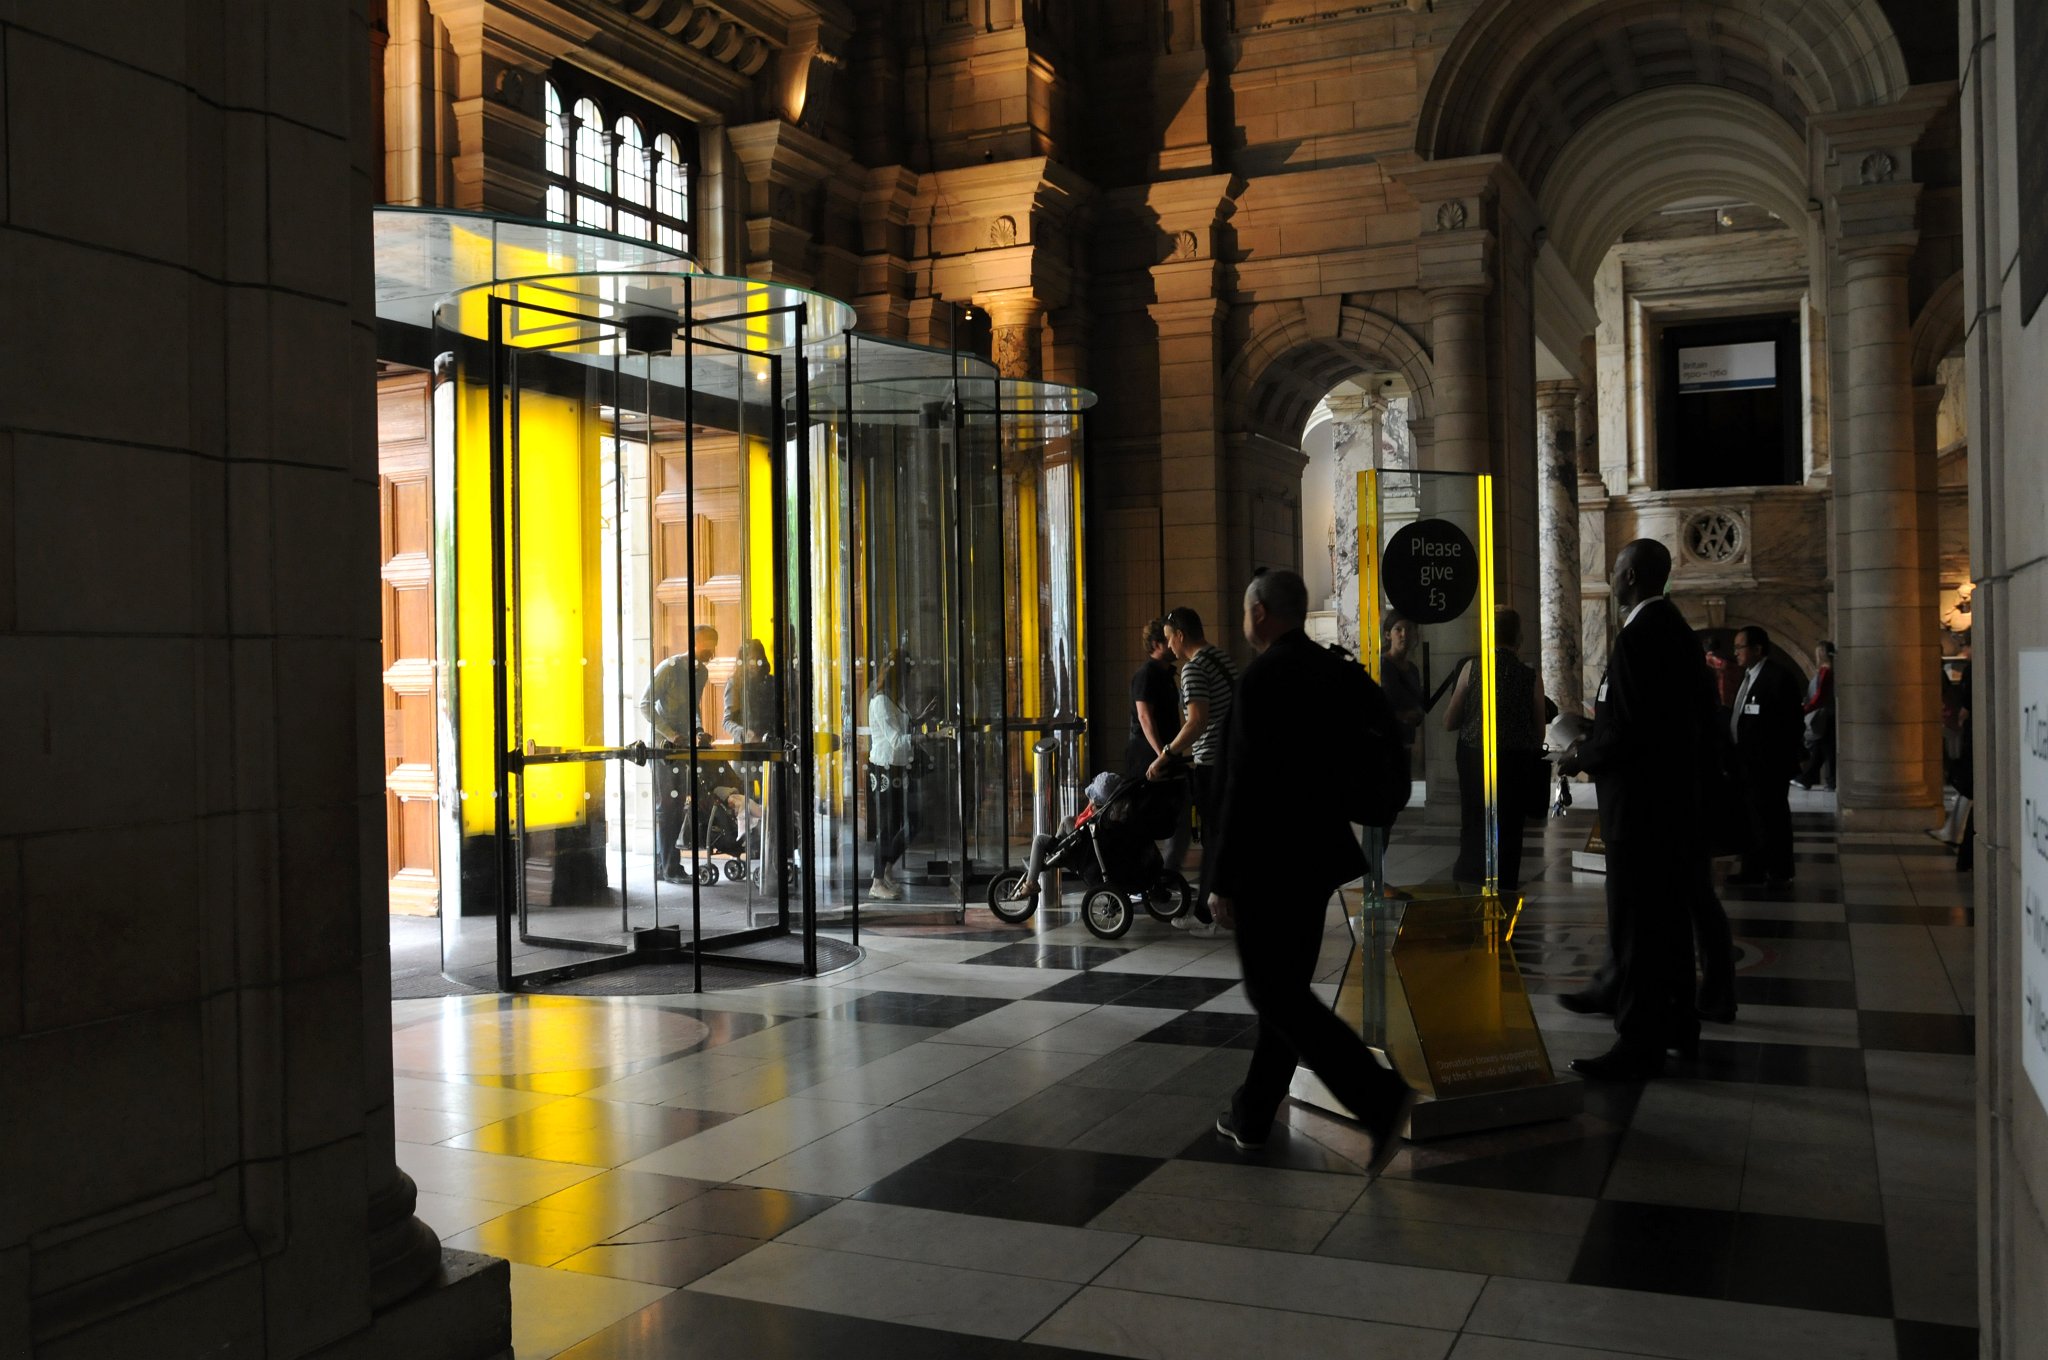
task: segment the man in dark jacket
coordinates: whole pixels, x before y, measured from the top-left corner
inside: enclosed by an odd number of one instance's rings
[[[1751,835],[1741,871],[1727,881],[1741,885],[1786,883],[1794,876],[1793,843],[1788,784],[1798,774],[1803,758],[1803,724],[1804,682],[1791,663],[1776,654],[1764,629],[1751,625],[1736,632],[1734,656],[1744,671],[1729,720],[1751,820]]]
[[[1396,1152],[1413,1092],[1310,990],[1332,893],[1368,868],[1358,837],[1339,809],[1345,774],[1315,735],[1334,694],[1350,693],[1380,709],[1372,730],[1396,730],[1384,698],[1369,676],[1306,637],[1307,586],[1296,572],[1271,570],[1255,577],[1244,598],[1244,633],[1259,655],[1243,673],[1229,722],[1224,771],[1225,781],[1209,904],[1219,924],[1234,924],[1247,995],[1259,1018],[1258,1040],[1245,1079],[1215,1128],[1242,1151],[1261,1146],[1288,1091],[1297,1062],[1305,1062],[1372,1135],[1374,1151],[1368,1171],[1376,1175]]]
[[[1625,544],[1616,560],[1610,589],[1627,613],[1597,694],[1592,732],[1559,761],[1564,773],[1588,772],[1595,777],[1607,863],[1606,890],[1609,941],[1613,956],[1617,1043],[1606,1055],[1572,1061],[1572,1069],[1597,1079],[1640,1080],[1661,1074],[1667,1044],[1690,1050],[1697,1044],[1699,1020],[1694,1008],[1692,919],[1687,896],[1706,882],[1708,848],[1702,814],[1701,773],[1711,759],[1712,685],[1691,628],[1663,592],[1670,573],[1670,552],[1652,539]]]

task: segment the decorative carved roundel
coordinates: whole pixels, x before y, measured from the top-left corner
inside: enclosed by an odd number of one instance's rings
[[[1193,260],[1196,256],[1199,248],[1199,239],[1192,230],[1182,230],[1175,236],[1172,259],[1179,261]]]
[[[991,222],[989,232],[989,242],[992,247],[999,248],[1013,247],[1017,242],[1018,234],[1018,225],[1014,217],[1003,215],[997,217]]]
[[[1707,510],[1696,513],[1685,523],[1682,540],[1688,554],[1700,562],[1717,565],[1739,561],[1744,554],[1746,545],[1743,525],[1739,515],[1723,510]]]
[[[1894,178],[1896,168],[1894,160],[1887,152],[1881,150],[1871,152],[1863,158],[1859,168],[1859,181],[1865,185],[1889,182]]]
[[[1436,223],[1439,230],[1456,230],[1465,226],[1467,219],[1467,211],[1463,201],[1451,200],[1440,205],[1435,216]]]

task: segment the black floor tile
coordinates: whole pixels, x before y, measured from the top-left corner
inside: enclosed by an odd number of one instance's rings
[[[1830,874],[1827,879],[1798,877],[1783,885],[1737,885],[1722,881],[1715,883],[1716,891],[1724,902],[1763,903],[1779,902],[1818,903],[1838,903],[1844,900],[1844,891]]]
[[[913,1162],[861,1191],[855,1198],[880,1203],[958,1213],[972,1213],[978,1203],[1007,1182],[1000,1177],[934,1169]]]
[[[1030,1145],[964,1137],[943,1145],[912,1164],[925,1166],[941,1171],[990,1177],[999,1180],[1015,1179],[1029,1172],[1050,1156],[1053,1149]]]
[[[1084,1226],[1163,1164],[1167,1159],[1071,1149],[1053,1149],[1025,1175],[1001,1184],[974,1205],[974,1214],[1074,1227]]]
[[[1203,1004],[1237,984],[1237,979],[1147,975],[1141,973],[1095,972],[1064,980],[1032,995],[1031,1000],[1155,1007],[1185,1010]]]
[[[747,1186],[721,1186],[705,1192],[608,1239],[615,1243],[647,1242],[704,1233],[768,1240],[836,1204],[831,1197]]]
[[[1884,1229],[1878,1225],[1773,1215],[1742,1214],[1736,1223],[1734,1256],[1726,1297],[1737,1301],[1821,1311],[1890,1317],[1892,1309],[1889,1268]]]
[[[1233,1013],[1190,1011],[1174,1017],[1138,1038],[1140,1042],[1169,1043],[1209,1047],[1229,1047],[1249,1049],[1256,1045],[1256,1016]]]
[[[750,1360],[807,1360],[824,1355],[843,1360],[953,1360],[969,1354],[980,1360],[1096,1360],[1098,1353],[985,1337],[965,1337],[945,1331],[771,1304],[684,1289],[675,1291],[564,1352],[559,1360],[669,1360],[678,1355],[746,1357]]]
[[[1009,999],[913,993],[875,992],[864,995],[829,1012],[828,1016],[872,1022],[947,1028],[961,1024],[1009,1004]]]
[[[1789,1044],[1707,1041],[1702,1043],[1698,1060],[1677,1062],[1670,1074],[1693,1079],[1729,1081],[1860,1091],[1868,1089],[1860,1049]]]
[[[1738,975],[1735,985],[1738,1004],[1802,1006],[1853,1010],[1856,1005],[1856,989],[1853,982],[1782,978],[1758,978]]]
[[[1288,1125],[1284,1109],[1281,1120],[1275,1123],[1265,1144],[1254,1152],[1241,1151],[1211,1129],[1206,1130],[1178,1154],[1176,1159],[1357,1176],[1366,1173],[1362,1165],[1319,1143],[1305,1133]]]
[[[1725,1298],[1732,1269],[1738,1217],[1730,1211],[1603,1200],[1596,1205],[1569,1278],[1573,1284],[1712,1298]]]
[[[1827,941],[1846,941],[1850,938],[1847,926],[1839,923],[1757,918],[1746,917],[1730,921],[1735,938],[1820,940]]]
[[[1440,1161],[1415,1169],[1412,1178],[1419,1181],[1590,1198],[1598,1198],[1623,1140],[1621,1133],[1600,1133],[1454,1161]],[[1440,1153],[1446,1145],[1431,1144],[1431,1153]]]
[[[1844,908],[1848,921],[1857,924],[1895,924],[1968,927],[1974,925],[1974,909],[1963,907],[1900,905],[1857,905],[1852,901]]]
[[[1865,1049],[1959,1055],[1975,1054],[1975,1017],[1909,1012],[1864,1010],[1858,1012],[1860,1044]]]
[[[1086,970],[1122,958],[1128,950],[1106,946],[1043,944],[1032,941],[1022,941],[964,961],[969,964],[981,965]]]
[[[1979,1332],[1977,1328],[1895,1319],[1893,1323],[1898,1360],[1979,1360]]]

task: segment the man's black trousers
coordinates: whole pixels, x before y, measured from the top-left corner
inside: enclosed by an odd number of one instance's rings
[[[1238,1130],[1253,1139],[1264,1138],[1288,1092],[1298,1061],[1311,1067],[1341,1104],[1362,1119],[1380,1115],[1402,1097],[1404,1082],[1380,1065],[1362,1039],[1311,991],[1330,893],[1282,887],[1236,903],[1236,937],[1247,994],[1258,1016],[1258,1040],[1243,1084],[1232,1100]]]
[[[1673,850],[1657,843],[1621,845],[1609,843],[1605,848],[1607,924],[1615,968],[1615,1024],[1621,1046],[1632,1051],[1661,1053],[1670,1042],[1697,1034],[1699,1024],[1694,1003],[1693,915],[1687,898],[1696,870],[1679,862]]]
[[[1743,859],[1744,873],[1751,875],[1762,874],[1774,878],[1788,878],[1794,873],[1792,824],[1789,803],[1789,779],[1783,776],[1772,777],[1749,773],[1744,777],[1744,791],[1751,818],[1751,841]]]

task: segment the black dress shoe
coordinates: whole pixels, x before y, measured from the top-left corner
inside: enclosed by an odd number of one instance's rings
[[[1611,997],[1590,989],[1557,995],[1558,1002],[1566,1010],[1576,1014],[1611,1014],[1615,1007]]]
[[[1665,1065],[1665,1055],[1662,1050],[1644,1051],[1617,1046],[1606,1053],[1595,1057],[1575,1059],[1569,1063],[1570,1069],[1584,1077],[1596,1080],[1620,1082],[1642,1082],[1661,1076]]]
[[[1373,1141],[1373,1148],[1370,1159],[1364,1168],[1369,1178],[1377,1178],[1398,1153],[1404,1141],[1404,1129],[1417,1094],[1404,1084],[1400,1095],[1374,1117],[1363,1122]]]
[[[1688,1034],[1675,1035],[1667,1042],[1667,1051],[1677,1056],[1680,1060],[1690,1062],[1697,1061],[1700,1054],[1700,1035],[1696,1029]]]

